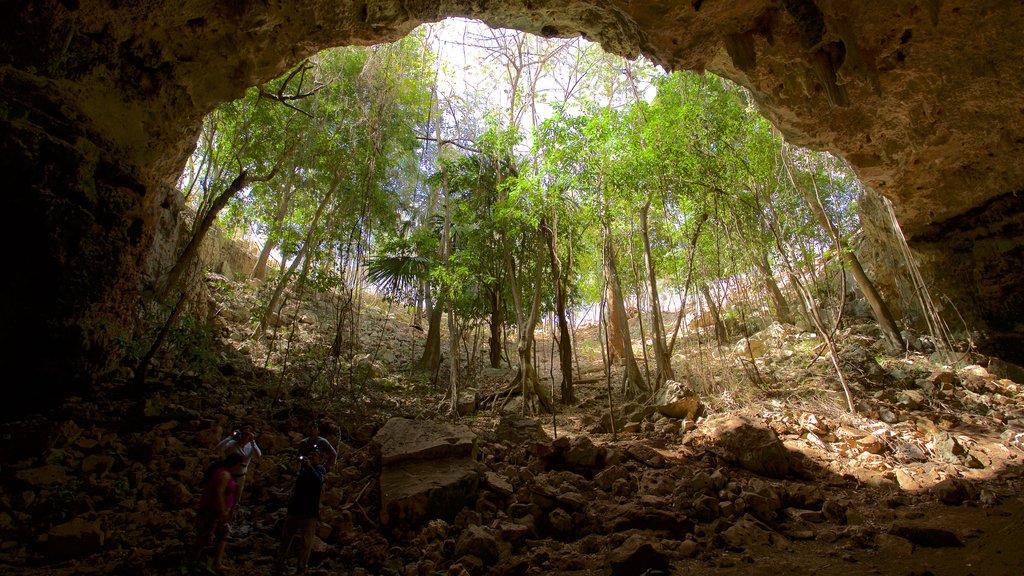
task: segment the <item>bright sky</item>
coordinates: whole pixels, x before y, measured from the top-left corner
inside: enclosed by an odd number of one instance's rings
[[[501,42],[507,43],[520,32],[504,30],[493,30],[480,21],[461,19],[448,19],[432,25],[434,41],[440,55],[443,73],[438,78],[441,94],[449,96],[463,96],[481,91],[487,95],[490,107],[507,112],[509,97],[509,82],[504,69],[506,63],[495,56],[495,51]],[[562,100],[565,89],[564,83],[571,81],[566,71],[556,73],[547,68],[537,84],[537,93],[541,94],[537,106],[538,119],[542,120],[551,114],[552,107],[543,102],[545,95],[554,100]],[[546,45],[571,44],[567,49],[570,54],[595,45],[581,38],[547,40],[530,36],[541,45],[530,44],[529,49],[534,54],[547,51]],[[524,128],[530,126],[531,118],[525,113],[520,124]],[[653,89],[642,87],[646,100],[654,97]],[[624,73],[619,81],[625,82]]]

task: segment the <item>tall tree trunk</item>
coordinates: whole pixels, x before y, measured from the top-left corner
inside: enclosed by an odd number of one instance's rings
[[[284,185],[284,192],[279,199],[271,225],[272,230],[279,233],[283,227],[283,223],[288,213],[295,188],[290,178]],[[262,280],[266,279],[269,257],[274,248],[280,243],[274,238],[274,234],[270,234],[266,240],[254,266],[250,274],[251,278]]]
[[[857,284],[872,310],[873,314],[881,329],[890,347],[897,352],[905,349],[905,345],[895,320],[885,302],[867,275],[858,259],[829,217],[821,203],[816,184],[811,187],[797,185],[787,157],[784,153],[784,164],[794,186],[800,191],[819,224],[831,237],[844,261],[853,274]]]
[[[460,337],[458,329],[455,305],[455,300],[452,296],[452,287],[448,286],[446,299],[448,311],[449,345],[449,397],[451,414],[457,416],[461,393],[460,376],[460,358],[458,346]],[[451,198],[448,183],[448,173],[444,170],[442,184],[445,196],[444,225],[443,223],[441,250],[441,261],[450,264],[452,248],[451,225],[452,212],[451,207]]]
[[[552,283],[554,291],[555,315],[559,331],[559,361],[561,373],[560,394],[560,400],[565,406],[575,403],[572,362],[573,358],[573,346],[566,314],[566,294],[560,260],[557,253],[555,231],[542,220],[541,227],[546,237],[552,271]]]
[[[336,306],[337,314],[337,320],[335,326],[335,336],[332,343],[331,352],[332,357],[336,358],[340,357],[344,344],[344,331],[346,316],[351,322],[351,311],[353,304],[353,294],[351,290],[344,290],[345,294],[345,300],[341,302]]]
[[[262,247],[256,262],[250,274],[251,279],[266,280],[268,264],[270,255],[277,246],[277,241],[270,238],[267,238]]]
[[[187,270],[192,267],[197,257],[199,248],[209,229],[214,223],[218,214],[235,195],[249,185],[255,182],[264,182],[273,179],[285,160],[290,157],[296,143],[292,143],[277,160],[275,164],[265,176],[249,176],[247,170],[242,170],[232,183],[211,203],[210,207],[203,215],[194,229],[192,237],[175,265],[169,272],[162,283],[158,285],[156,292],[157,299],[161,300],[179,287],[178,285]]]
[[[423,303],[428,321],[427,335],[423,352],[417,366],[418,370],[429,374],[431,382],[435,384],[440,365],[441,355],[440,335],[442,310],[440,298],[435,303],[431,287],[428,282],[424,287],[424,294]],[[437,186],[428,186],[427,209],[422,226],[427,227],[432,226],[432,222],[439,203],[439,192]],[[440,122],[435,122],[435,136],[438,143],[435,158],[439,158],[442,150]],[[432,92],[432,99],[434,107],[440,107],[435,88]],[[443,248],[439,246],[439,256],[443,256]],[[436,112],[440,118],[440,109]]]
[[[530,310],[524,308],[512,253],[506,237],[502,232],[501,240],[504,251],[506,279],[510,286],[517,318],[517,325],[519,334],[517,350],[519,363],[517,374],[514,381],[521,384],[524,415],[528,410],[537,411],[541,408],[553,412],[553,405],[547,393],[538,385],[539,381],[532,359],[534,344],[534,332],[538,321],[542,291],[542,268],[541,263],[543,246],[538,242],[538,253],[535,265],[533,298]],[[539,401],[540,406],[535,405]]]
[[[611,288],[611,292],[620,297],[610,303],[611,315],[616,318],[620,326],[625,327],[621,332],[619,341],[623,348],[624,375],[623,380],[623,391],[628,397],[636,398],[649,392],[649,388],[643,378],[633,352],[630,332],[628,328],[628,320],[623,299],[621,297],[621,286],[615,260],[615,255],[610,235],[606,233],[605,242],[605,268],[606,282]],[[609,327],[609,341],[611,342],[612,332]]]
[[[291,276],[297,268],[300,261],[311,252],[314,239],[316,235],[323,212],[334,195],[341,180],[340,176],[335,178],[335,180],[330,189],[320,201],[306,234],[302,247],[287,270],[282,276],[261,319],[256,333],[262,336],[272,315],[276,314],[280,298]]]
[[[714,326],[717,344],[721,345],[725,343],[726,331],[724,323],[721,317],[720,310],[718,304],[710,290],[708,284],[702,282],[701,287],[702,293],[714,320]]]
[[[163,300],[166,296],[179,288],[179,284],[187,271],[193,266],[197,258],[199,248],[208,231],[213,225],[218,214],[234,196],[252,182],[259,179],[248,176],[248,171],[242,170],[232,183],[215,199],[205,214],[196,216],[199,220],[194,227],[192,236],[175,264],[159,285],[156,292],[157,300]],[[274,173],[273,170],[269,175],[258,180],[266,180],[272,177]]]
[[[489,360],[491,368],[499,368],[501,364],[503,346],[504,344],[504,329],[503,331],[504,319],[500,281],[496,280],[489,288],[490,296],[489,344]]]
[[[133,381],[133,385],[140,386],[144,384],[150,364],[165,340],[167,335],[179,316],[184,307],[183,304],[188,294],[187,290],[182,290],[168,317],[162,325],[149,349],[136,366]]]
[[[794,324],[792,312],[786,299],[774,278],[773,272],[767,258],[767,255],[762,251],[754,258],[755,266],[761,275],[762,280],[774,306],[774,317],[779,323],[786,324]]]
[[[615,311],[616,304],[622,304],[624,311],[624,306],[621,295],[618,291],[618,286],[606,281],[605,299],[608,339],[608,360],[609,364],[622,361],[625,355],[624,346],[624,335],[623,321]],[[605,275],[607,279],[610,275],[607,259],[605,263]]]
[[[640,210],[641,232],[644,250],[644,255],[649,286],[652,325],[650,329],[653,335],[654,351],[656,366],[654,389],[660,388],[667,381],[675,378],[673,369],[671,365],[671,358],[666,341],[665,327],[660,304],[656,267],[651,252],[651,246],[649,234],[648,215],[650,204],[650,197]]]
[[[306,249],[306,245],[304,245],[284,273],[279,278],[270,299],[265,308],[255,333],[256,336],[262,338],[271,322],[271,320],[278,311],[280,304],[281,296],[302,259]]]
[[[541,246],[538,242],[537,263],[534,280],[534,296],[529,313],[526,317],[525,324],[521,325],[518,349],[520,365],[520,372],[523,376],[522,380],[524,407],[524,416],[528,410],[532,413],[538,413],[542,411],[553,412],[553,405],[549,395],[539,384],[539,379],[534,362],[535,332],[540,315],[540,306],[542,299],[542,286],[543,282],[540,253]]]
[[[421,280],[416,291],[414,306],[413,326],[421,329],[421,323],[424,312],[424,306],[426,287],[424,283]]]
[[[858,285],[870,306],[890,346],[896,351],[901,351],[905,349],[905,344],[895,320],[883,298],[867,275],[858,259],[852,250],[845,247],[844,241],[842,251],[847,265],[851,271]]]
[[[417,365],[418,370],[431,374],[431,379],[437,374],[440,364],[441,353],[440,334],[442,314],[440,303],[433,302],[431,290],[428,285],[426,291],[425,304],[428,321],[428,328],[424,351]]]
[[[682,322],[686,314],[686,307],[689,297],[689,293],[695,261],[694,256],[701,229],[709,217],[707,213],[703,213],[698,220],[691,239],[687,260],[687,274],[683,285],[684,292],[681,299],[681,302],[672,336],[668,344],[668,349],[670,355],[673,351]]]

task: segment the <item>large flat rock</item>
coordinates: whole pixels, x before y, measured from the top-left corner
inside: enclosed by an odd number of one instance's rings
[[[467,426],[392,417],[374,437],[373,444],[380,457],[381,522],[385,525],[400,524],[418,524],[434,518],[452,519],[461,509],[475,500],[480,480],[476,459],[476,436]]]
[[[382,468],[380,476],[381,511],[381,522],[386,525],[401,523],[417,524],[435,518],[440,518],[451,521],[463,507],[474,502],[481,478],[474,460],[467,458],[447,458],[440,460],[400,463]]]
[[[390,419],[375,436],[373,442],[379,452],[382,466],[412,460],[475,457],[476,445],[476,435],[466,426],[394,417]]]

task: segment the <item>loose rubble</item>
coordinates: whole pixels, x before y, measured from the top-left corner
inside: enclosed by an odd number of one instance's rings
[[[738,409],[723,409],[715,398],[677,381],[651,404],[620,402],[614,420],[592,415],[559,414],[557,433],[549,418],[485,413],[453,423],[414,412],[402,398],[426,391],[396,377],[412,354],[400,348],[385,356],[352,356],[362,395],[392,395],[377,412],[328,414],[320,430],[339,450],[339,460],[329,474],[311,563],[314,574],[454,575],[762,573],[783,569],[799,574],[851,565],[890,574],[886,562],[904,562],[941,575],[964,568],[944,552],[982,546],[1024,515],[1020,499],[1024,404],[1019,384],[978,365],[938,367],[921,354],[879,361],[863,345],[851,344],[841,352],[859,405],[856,415],[845,412],[834,389],[831,403],[793,390],[774,390]],[[271,373],[233,352],[222,352],[219,377],[203,378],[170,364],[158,364],[143,395],[129,390],[125,373],[101,385],[89,398],[70,398],[52,411],[3,426],[0,504],[0,571],[27,574],[202,574],[184,560],[203,468],[212,460],[212,446],[242,421],[256,423],[265,457],[253,466],[227,556],[236,573],[270,574],[288,495],[297,470],[294,451],[313,406],[327,401],[321,388],[297,386],[281,394]],[[756,363],[779,378],[822,351],[810,334],[777,325],[751,339],[738,363]],[[984,547],[992,557],[972,560],[980,569],[1023,561],[1021,552]],[[580,408],[600,407],[604,386],[596,385],[581,398]],[[237,340],[239,329],[225,323],[224,339]],[[399,323],[373,317],[376,330]],[[312,330],[315,324],[303,321],[295,329]]]

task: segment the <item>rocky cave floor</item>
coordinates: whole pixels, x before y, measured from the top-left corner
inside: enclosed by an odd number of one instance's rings
[[[255,294],[244,285],[210,277],[218,349],[209,359],[217,369],[201,373],[182,365],[185,350],[156,362],[142,391],[130,386],[132,371],[124,368],[86,397],[69,398],[45,414],[30,414],[1,426],[0,572],[11,574],[206,574],[204,568],[185,561],[202,469],[214,459],[213,446],[242,421],[256,425],[264,457],[252,466],[226,557],[232,574],[270,575],[295,466],[295,447],[310,416],[324,417],[322,432],[340,451],[324,490],[321,523],[311,561],[311,574],[453,575],[460,574],[775,574],[1015,575],[1024,573],[1024,501],[1021,497],[1024,400],[1012,366],[965,352],[946,363],[920,339],[903,356],[886,355],[872,324],[851,324],[838,334],[840,357],[858,411],[851,414],[819,337],[795,327],[774,325],[756,335],[757,359],[740,359],[734,343],[718,348],[707,333],[685,336],[673,361],[703,404],[703,415],[693,419],[664,417],[654,408],[622,399],[613,370],[612,399],[619,432],[607,432],[608,389],[594,329],[580,330],[578,403],[529,420],[513,396],[502,412],[492,406],[457,419],[478,434],[479,493],[445,520],[383,526],[373,436],[389,417],[447,420],[443,391],[408,374],[423,338],[404,312],[382,303],[366,303],[359,325],[363,351],[339,375],[325,359],[332,338],[319,327],[334,303],[292,300],[274,339],[255,342],[247,338]],[[513,370],[478,368],[477,362],[469,380],[483,399],[506,387]],[[537,342],[543,386],[551,385],[550,339]],[[467,351],[485,348],[469,339]]]

